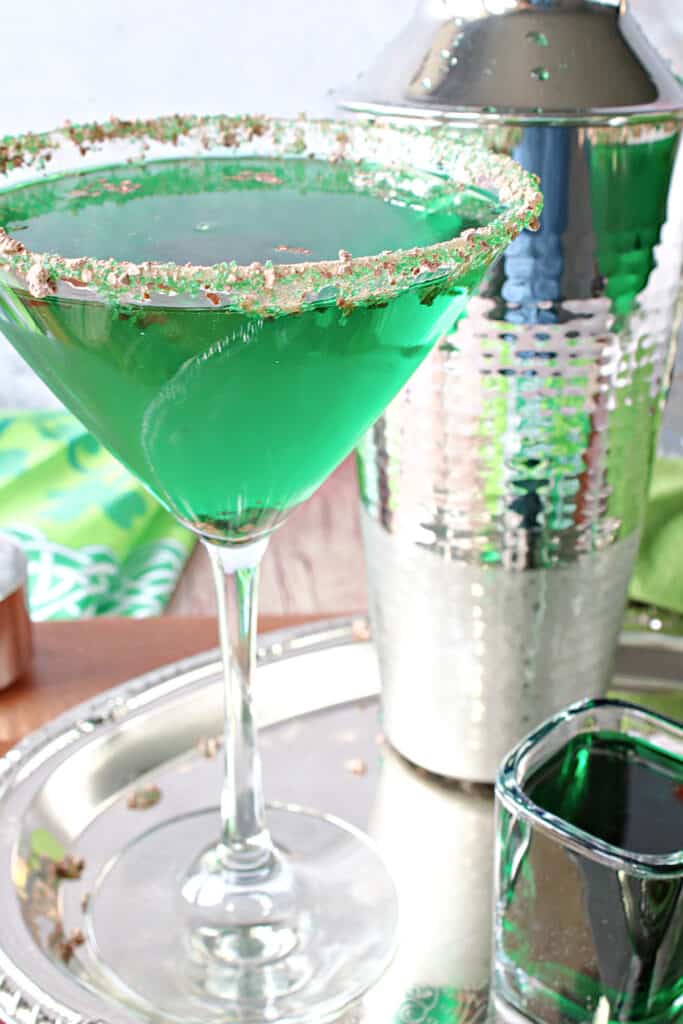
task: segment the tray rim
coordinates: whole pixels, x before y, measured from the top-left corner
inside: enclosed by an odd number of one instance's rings
[[[0,758],[0,807],[20,773],[26,772],[27,778],[45,762],[61,753],[68,760],[69,749],[85,740],[96,738],[99,729],[120,725],[137,713],[159,705],[188,689],[215,680],[221,669],[219,651],[214,648],[150,670],[130,678],[66,710],[27,735]],[[0,939],[0,1019],[9,1024],[108,1024],[106,1017],[86,1016],[74,1006],[54,997],[30,977],[26,965],[18,965],[8,953]],[[315,621],[269,632],[258,637],[257,662],[262,667],[301,655],[355,645],[367,645],[369,638],[367,620],[361,616],[345,616]],[[330,687],[322,688],[314,703],[307,702],[305,709],[290,709],[270,717],[267,724],[273,724],[301,714],[377,696],[378,683],[371,679],[370,684],[359,682],[345,694],[330,693]],[[256,701],[265,684],[257,681],[255,691]]]
[[[183,688],[193,681],[220,671],[220,652],[216,646],[205,651],[157,667],[129,678],[67,709],[34,730],[0,756],[0,802],[4,794],[8,771],[44,742],[44,734],[60,732],[67,724],[73,724],[87,717],[101,714],[109,722],[121,720],[125,715],[160,697],[157,693],[148,702],[142,698],[152,689],[167,684],[169,693]],[[372,642],[368,617],[364,615],[348,615],[317,620],[259,634],[256,654],[258,667],[301,655],[351,644]],[[618,647],[625,652],[639,650],[655,655],[659,652],[683,655],[683,637],[640,631],[629,631],[621,634]],[[664,675],[652,674],[649,681],[622,671],[618,678],[628,683],[635,681],[643,688],[664,684],[679,683],[683,689],[683,661],[680,680]],[[372,693],[379,693],[379,685],[372,687]]]

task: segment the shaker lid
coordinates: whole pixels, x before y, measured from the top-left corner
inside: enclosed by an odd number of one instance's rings
[[[677,79],[652,47],[622,0],[421,0],[413,19],[389,44],[340,105],[358,111],[464,120],[470,118],[597,123],[635,116],[646,119],[683,115],[683,91]]]

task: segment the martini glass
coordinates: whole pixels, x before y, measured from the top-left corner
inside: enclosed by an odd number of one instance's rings
[[[205,544],[214,570],[225,681],[225,779],[218,809],[198,792],[195,809],[160,823],[118,851],[96,881],[87,910],[88,955],[97,961],[110,993],[150,1020],[251,1022],[331,1020],[376,981],[392,955],[397,909],[393,884],[371,843],[350,826],[314,810],[264,805],[251,701],[259,566],[270,534],[351,450],[462,308],[490,262],[540,211],[536,183],[510,161],[434,128],[248,117],[175,117],[139,122],[117,120],[2,140],[0,159],[0,329],[66,405]],[[126,938],[111,924],[119,918],[125,900]]]

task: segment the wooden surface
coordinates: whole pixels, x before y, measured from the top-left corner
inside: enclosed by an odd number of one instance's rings
[[[0,755],[29,732],[61,712],[107,688],[159,666],[217,646],[216,621],[210,617],[136,619],[106,618],[76,622],[36,623],[33,633],[33,657],[30,670],[25,677],[0,693]],[[294,624],[306,617],[289,616],[285,618],[260,618],[260,633]]]
[[[361,611],[368,607],[360,527],[356,477],[353,459],[349,457],[311,499],[295,511],[271,539],[262,567],[260,590],[260,608],[263,615],[288,615],[301,614],[327,617],[347,611]],[[167,610],[170,615],[213,615],[215,607],[207,556],[199,545],[191,557]]]

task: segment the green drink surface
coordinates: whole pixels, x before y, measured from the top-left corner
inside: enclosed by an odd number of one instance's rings
[[[208,265],[224,261],[289,263],[307,260],[337,259],[340,248],[359,256],[442,241],[457,235],[459,224],[457,206],[437,176],[416,172],[393,179],[388,187],[379,169],[362,172],[353,164],[307,159],[206,158],[151,162],[132,169],[128,164],[73,174],[0,192],[0,224],[34,251],[56,251],[64,256],[139,261],[151,260]],[[484,193],[465,189],[458,205],[491,209],[493,200]]]
[[[385,300],[345,310],[319,296],[296,314],[263,316],[171,299],[140,305],[55,296],[37,300],[18,288],[0,284],[0,330],[83,423],[181,519],[201,533],[232,539],[258,534],[311,494],[368,428],[463,308],[471,282],[446,291],[421,283]],[[451,238],[464,228],[487,222],[498,210],[488,194],[466,189],[454,199],[435,176],[416,173],[389,184],[380,169],[302,159],[228,159],[209,157],[124,165],[44,180],[0,192],[0,223],[35,251],[56,251],[61,255],[206,264],[224,260],[289,262],[336,258],[341,248],[359,256]]]
[[[535,772],[524,787],[529,798],[540,807],[595,837],[623,850],[639,854],[668,855],[683,851],[683,760],[674,758],[639,740],[607,733],[577,735]]]

